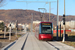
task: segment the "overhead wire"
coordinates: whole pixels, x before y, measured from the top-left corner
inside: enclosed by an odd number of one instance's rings
[[[28,9],[28,2],[26,2],[26,9]],[[27,1],[28,0],[26,0],[26,1]]]

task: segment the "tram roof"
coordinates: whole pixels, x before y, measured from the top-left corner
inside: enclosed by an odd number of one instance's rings
[[[42,23],[53,23],[51,22],[39,22]]]

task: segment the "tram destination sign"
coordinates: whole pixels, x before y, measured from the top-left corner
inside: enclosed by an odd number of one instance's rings
[[[51,23],[42,23],[42,25],[51,25]]]

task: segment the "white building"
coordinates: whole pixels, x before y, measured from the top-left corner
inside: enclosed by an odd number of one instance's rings
[[[35,20],[37,21],[33,21],[33,24],[37,24],[41,22],[42,21]]]
[[[0,20],[0,23],[5,22],[2,20]]]
[[[75,20],[70,20],[72,21],[65,21],[65,23],[66,27],[75,28]],[[61,27],[63,27],[63,21],[61,21]],[[60,24],[60,20],[58,24],[59,26]]]
[[[22,28],[25,28],[25,25],[28,29],[29,25],[27,24],[23,24],[19,23],[18,26],[22,26]]]
[[[73,28],[75,28],[75,20],[72,20],[70,23],[70,27]]]
[[[15,25],[17,24],[13,23],[9,23],[7,27],[10,27],[10,24],[11,24],[11,28],[15,28],[17,26]]]

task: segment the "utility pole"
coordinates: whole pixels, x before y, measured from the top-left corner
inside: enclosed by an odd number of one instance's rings
[[[43,22],[44,20],[44,9],[43,11]]]
[[[61,38],[61,20],[60,22],[60,40]]]
[[[57,41],[58,39],[58,27],[59,17],[58,12],[59,4],[59,0],[57,0]]]
[[[24,24],[24,28],[25,34],[27,32],[26,25],[27,24]]]
[[[11,40],[11,24],[10,22],[9,33],[9,40]]]
[[[49,2],[49,21],[50,23],[50,19],[51,7],[51,2]]]
[[[44,20],[44,12],[43,14],[43,22]]]
[[[38,8],[38,9],[40,13],[41,23],[42,21],[42,15],[40,11],[40,8]]]
[[[64,10],[63,21],[63,30],[64,28],[63,35],[63,41],[61,42],[65,42],[65,0],[64,1]]]
[[[42,14],[40,15],[41,21],[42,23]]]
[[[16,33],[15,34],[17,39],[17,35],[18,25],[18,21],[16,19]]]
[[[4,39],[6,36],[5,37],[6,34],[6,26],[4,26]]]
[[[33,13],[30,15],[32,15],[31,24],[31,33],[33,33]]]

